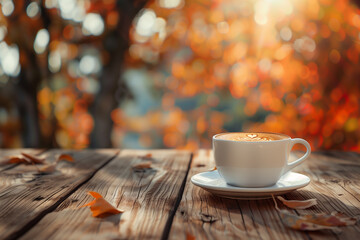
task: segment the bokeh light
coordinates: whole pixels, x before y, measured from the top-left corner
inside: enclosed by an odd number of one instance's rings
[[[1,9],[4,16],[10,16],[14,10],[14,2],[13,4],[12,0],[2,0],[1,3]]]
[[[103,20],[99,14],[92,13],[87,13],[83,22],[83,32],[85,35],[89,35],[91,34],[97,36],[102,34],[104,30],[104,24]]]
[[[1,68],[5,74],[6,74],[13,77],[17,76],[20,72],[19,57],[19,50],[17,46],[15,45],[8,45],[4,42],[0,42],[0,58]]]
[[[31,18],[32,18],[36,17],[40,12],[40,9],[38,3],[36,2],[32,2],[27,6],[26,10],[26,14]]]
[[[37,34],[34,41],[34,49],[37,54],[40,54],[44,52],[48,44],[50,39],[49,32],[45,29],[40,29]]]

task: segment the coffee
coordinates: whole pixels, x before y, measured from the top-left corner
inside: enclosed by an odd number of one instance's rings
[[[279,134],[267,133],[248,133],[244,132],[242,133],[226,133],[220,134],[216,136],[216,139],[228,140],[233,141],[254,142],[271,141],[273,141],[285,139],[289,138],[288,136]]]

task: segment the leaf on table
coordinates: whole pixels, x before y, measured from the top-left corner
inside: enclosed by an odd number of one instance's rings
[[[186,240],[196,240],[195,236],[192,235],[188,233],[186,235]]]
[[[338,233],[342,230],[336,226],[331,226],[318,224],[316,220],[315,221],[316,218],[313,219],[313,221],[309,221],[307,218],[308,215],[303,216],[299,216],[288,212],[289,211],[283,210],[279,210],[282,222],[287,226],[293,229],[297,230],[308,231],[312,231],[329,229],[334,231]]]
[[[89,194],[95,198],[96,199],[80,207],[83,207],[90,206],[90,209],[92,212],[93,217],[97,217],[101,218],[106,216],[116,214],[117,214],[125,212],[116,208],[103,198],[100,194],[96,192],[90,191]]]
[[[131,166],[135,169],[147,169],[151,168],[151,166],[152,162],[150,161],[145,161],[138,163]]]
[[[217,170],[217,169],[216,165],[215,167],[209,170],[209,171],[213,171]]]
[[[57,162],[64,160],[65,161],[73,162],[75,161],[73,157],[71,155],[67,154],[63,154],[59,155],[59,156],[56,161]]]
[[[3,162],[3,164],[15,164],[19,163],[30,164],[32,163],[31,160],[28,159],[24,157],[20,156],[12,156],[10,157]]]
[[[308,214],[300,216],[291,213],[286,210],[279,209],[276,201],[273,195],[272,196],[273,200],[275,204],[275,208],[279,211],[281,218],[282,222],[287,226],[296,230],[311,231],[321,230],[328,229],[332,230],[337,233],[341,232],[340,226],[355,225],[359,219],[359,217],[348,217],[342,213],[336,212],[331,213],[330,215],[325,213],[320,213]]]
[[[14,163],[26,163],[30,164],[31,162],[28,160],[22,157],[16,156],[11,156],[13,157],[9,157],[9,160],[8,158],[7,163],[11,164]]]
[[[13,156],[8,157],[7,159],[1,162],[1,164],[35,164],[40,163],[42,164],[45,159],[41,159],[30,155],[28,154],[24,154],[22,153],[21,155]]]
[[[21,155],[28,159],[34,164],[43,164],[45,160],[45,158],[41,158],[27,153],[22,152]]]
[[[290,208],[295,209],[305,209],[311,207],[315,205],[317,205],[317,199],[299,200],[287,200],[280,196],[277,196],[278,199],[285,205]]]
[[[321,213],[315,214],[311,214],[303,216],[307,221],[326,226],[342,226],[355,225],[359,219],[359,217],[349,217],[344,214],[345,213],[337,212],[336,211],[329,214]]]

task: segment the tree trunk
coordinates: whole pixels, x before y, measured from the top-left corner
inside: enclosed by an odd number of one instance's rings
[[[15,96],[21,124],[21,130],[23,142],[23,147],[39,148],[40,147],[53,147],[54,141],[53,136],[50,136],[51,139],[44,137],[40,128],[38,104],[37,99],[37,94],[41,83],[43,79],[43,73],[45,70],[45,80],[50,77],[50,73],[46,63],[46,69],[42,69],[39,62],[36,54],[33,48],[33,43],[32,39],[34,39],[37,32],[40,28],[35,31],[33,36],[27,36],[25,30],[28,26],[28,23],[24,24],[21,19],[22,10],[18,10],[18,14],[13,14],[9,19],[11,23],[9,34],[12,42],[16,43],[26,63],[22,65],[20,75],[18,81],[15,85],[17,87]],[[45,9],[41,3],[41,18],[42,26],[39,26],[47,29],[51,23],[51,20],[46,9]],[[21,3],[15,7],[19,9],[23,7]]]
[[[104,148],[112,146],[111,139],[111,135],[113,124],[111,117],[111,112],[118,106],[119,102],[126,97],[128,90],[121,77],[122,73],[122,69],[126,52],[129,47],[129,31],[133,20],[137,13],[142,9],[146,2],[146,1],[121,0],[117,2],[117,7],[119,14],[119,18],[117,28],[105,37],[104,42],[105,47],[110,55],[110,59],[108,63],[103,69],[103,73],[100,79],[100,90],[90,110],[94,118],[95,125],[91,137],[91,142],[90,147],[95,148]]]
[[[21,129],[23,140],[23,146],[27,148],[41,147],[41,134],[39,122],[39,116],[37,102],[37,89],[40,83],[41,79],[41,75],[40,70],[36,63],[36,57],[32,52],[27,52],[27,56],[29,61],[29,65],[22,68],[20,73],[19,80],[17,84],[17,91],[16,96],[20,120],[21,120]]]

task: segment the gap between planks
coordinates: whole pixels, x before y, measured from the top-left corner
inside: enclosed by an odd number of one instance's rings
[[[165,225],[161,239],[162,240],[168,239],[171,229],[173,221],[174,218],[179,206],[184,193],[185,187],[187,182],[188,174],[189,174],[193,158],[194,153],[191,153],[189,162],[188,164],[186,173],[182,182],[182,184],[180,188],[179,193],[176,200],[174,208],[171,211],[169,215],[169,217]]]
[[[108,164],[119,155],[120,151],[116,151],[112,157],[111,157],[91,173],[88,178],[87,178],[75,187],[70,192],[66,194],[57,201],[52,205],[45,209],[41,212],[35,217],[26,224],[20,229],[7,237],[3,240],[11,240],[20,238],[30,230],[48,214],[52,212],[63,202],[71,195],[75,192],[82,186],[92,179],[93,177],[97,172]],[[37,155],[45,153],[47,150],[41,152],[36,154]],[[19,165],[15,165],[14,167],[18,166]]]

